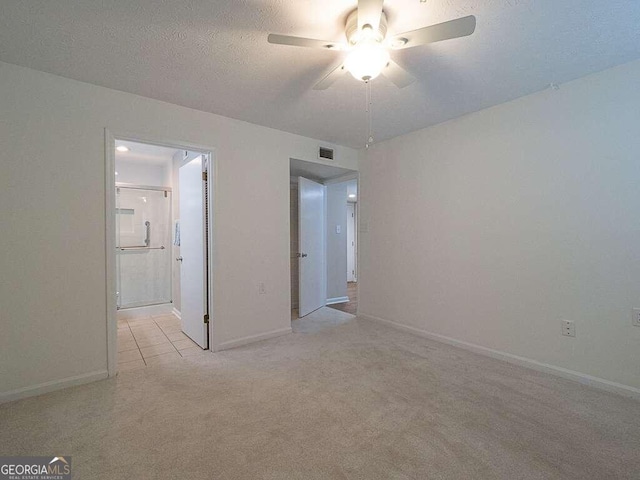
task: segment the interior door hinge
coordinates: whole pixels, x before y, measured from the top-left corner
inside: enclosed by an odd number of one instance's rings
[[[207,173],[208,172],[204,171],[202,173],[202,179],[203,181],[207,181]]]
[[[204,318],[204,323],[207,324],[209,323],[209,315],[207,314],[205,314],[203,318]]]

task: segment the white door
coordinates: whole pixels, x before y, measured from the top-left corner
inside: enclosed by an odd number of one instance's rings
[[[299,316],[302,317],[324,306],[326,301],[325,248],[325,186],[304,178],[299,176],[299,298]]]
[[[204,317],[207,311],[206,304],[206,290],[207,286],[205,257],[205,191],[206,183],[203,179],[203,156],[199,156],[181,167],[179,171],[180,249],[180,254],[182,259],[180,271],[181,303],[181,319],[183,332],[203,348],[208,348],[207,341],[207,326],[204,322]]]
[[[355,219],[355,203],[348,203],[347,206],[347,282],[356,282],[356,264],[355,262],[356,254]]]

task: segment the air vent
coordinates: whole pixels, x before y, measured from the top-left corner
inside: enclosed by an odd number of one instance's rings
[[[321,159],[330,160],[334,160],[334,150],[330,148],[324,147],[319,147],[319,151],[318,156]]]

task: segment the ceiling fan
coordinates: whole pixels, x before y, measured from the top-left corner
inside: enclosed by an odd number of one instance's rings
[[[383,9],[384,0],[358,0],[357,8],[348,15],[345,26],[346,43],[326,41],[278,34],[269,34],[268,43],[303,47],[334,50],[348,52],[344,61],[314,86],[314,90],[323,90],[328,88],[341,76],[348,71],[358,80],[369,82],[381,73],[401,89],[415,81],[414,77],[390,58],[390,51],[418,46],[445,40],[471,35],[475,31],[476,21],[475,16],[468,16],[387,37],[387,19]]]

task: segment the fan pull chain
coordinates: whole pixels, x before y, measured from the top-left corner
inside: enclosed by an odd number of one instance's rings
[[[365,143],[365,148],[369,148],[370,144],[372,144],[374,139],[373,140],[372,121],[372,98],[371,81],[365,82],[366,96],[366,108],[368,127],[368,137],[366,145]]]

